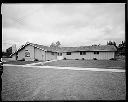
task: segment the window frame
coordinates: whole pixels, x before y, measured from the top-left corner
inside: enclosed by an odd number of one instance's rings
[[[86,51],[80,51],[80,55],[86,55]]]
[[[57,55],[60,56],[62,56],[62,53],[58,53]]]
[[[71,55],[71,52],[66,52],[66,55]]]
[[[95,54],[99,55],[99,51],[94,51],[94,55]]]
[[[51,55],[54,55],[54,52],[51,52]]]
[[[30,57],[30,52],[26,51],[25,53],[25,57]]]

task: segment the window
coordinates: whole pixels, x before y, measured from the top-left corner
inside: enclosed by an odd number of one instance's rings
[[[30,53],[29,52],[25,52],[25,57],[30,57]]]
[[[95,51],[94,54],[99,54],[99,51]]]
[[[51,55],[54,55],[54,52],[51,52]]]
[[[62,53],[58,53],[58,56],[62,56]]]
[[[85,51],[81,51],[80,54],[81,55],[86,55],[86,52]]]
[[[71,52],[67,52],[67,55],[71,55]]]

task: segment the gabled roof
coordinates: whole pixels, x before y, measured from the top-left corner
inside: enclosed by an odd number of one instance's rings
[[[113,45],[107,45],[93,46],[87,46],[73,47],[61,47],[55,48],[42,45],[30,43],[29,42],[27,43],[20,48],[15,52],[10,55],[11,56],[17,52],[23,49],[25,46],[30,45],[44,51],[59,52],[67,52],[82,51],[117,51],[116,47]]]
[[[22,46],[16,51],[9,56],[11,56],[15,54],[17,52],[21,50],[28,45],[30,45],[39,49],[44,51],[46,50],[40,47],[35,45],[35,44],[27,42],[26,44]]]

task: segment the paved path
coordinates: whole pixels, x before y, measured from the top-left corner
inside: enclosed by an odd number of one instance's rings
[[[123,69],[116,69],[116,66],[115,69],[111,69],[101,68],[87,68],[73,67],[65,67],[51,66],[31,66],[34,64],[20,65],[16,65],[6,64],[2,65],[5,66],[15,66],[19,67],[17,66],[26,67],[39,68],[45,68],[58,69],[62,69],[75,70],[81,70],[94,71],[101,71],[105,72],[103,71],[107,72],[105,71],[110,72],[125,72],[125,70]],[[37,64],[37,63],[36,62],[36,64]]]

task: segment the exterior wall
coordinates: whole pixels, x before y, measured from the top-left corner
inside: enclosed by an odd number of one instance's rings
[[[23,51],[24,55],[25,61],[34,61],[34,47],[29,45],[24,48],[26,49],[23,49],[24,53]],[[26,51],[30,53],[30,57],[25,57],[25,50],[29,50],[28,51]]]
[[[57,60],[62,60],[63,59],[63,55],[61,56],[57,56]]]
[[[16,54],[15,54],[11,56],[13,57],[11,58],[9,59],[11,60],[16,60]]]
[[[34,59],[43,60],[45,60],[45,52],[41,50],[36,48],[34,50],[34,47],[29,45],[27,46],[18,52],[18,56],[17,60],[22,60],[24,57],[25,61],[34,61]],[[31,53],[30,54],[30,57],[25,57],[25,52],[27,51],[24,50],[29,50],[27,52]],[[11,59],[14,60],[16,60],[16,54],[14,54]]]
[[[55,51],[53,56],[51,53],[52,52],[46,52],[46,60],[53,60],[57,59],[57,53]]]
[[[100,56],[96,56],[97,59],[109,59],[114,58],[115,54],[115,52],[100,52],[100,54],[99,52]]]
[[[34,53],[35,51],[35,59],[41,60],[45,61],[45,52],[39,49],[35,48],[34,51],[35,49]]]
[[[94,54],[94,52],[86,52],[86,55],[80,55],[80,52],[71,52],[71,55],[66,55],[66,52],[62,53],[62,56],[58,56],[56,51],[55,53],[54,51],[54,55],[52,55],[52,52],[46,52],[39,49],[32,47],[34,46],[28,45],[27,46],[18,52],[18,56],[17,60],[23,60],[21,59],[25,58],[25,61],[34,61],[34,59],[43,60],[52,60],[59,59],[60,57],[68,59],[83,59],[81,58],[87,59],[91,59],[96,58],[100,60],[105,59],[109,59],[114,58],[115,54],[115,52],[99,52],[99,54]],[[25,55],[26,49],[30,54],[30,55],[29,57],[25,57]],[[12,56],[12,60],[16,60],[16,54],[15,54],[13,55]]]
[[[62,60],[63,58],[63,53],[62,52],[58,52],[57,55],[57,60]]]
[[[17,60],[23,60],[21,59],[25,58],[25,53],[24,55],[25,49],[23,49],[18,52],[18,56]]]
[[[63,57],[67,59],[83,59],[81,58],[87,59],[91,59],[96,58],[102,60],[103,59],[107,59],[114,58],[114,52],[99,52],[99,54],[94,54],[94,52],[86,52],[86,55],[80,55],[80,52],[72,52],[71,55],[66,55],[66,53],[63,53]]]

